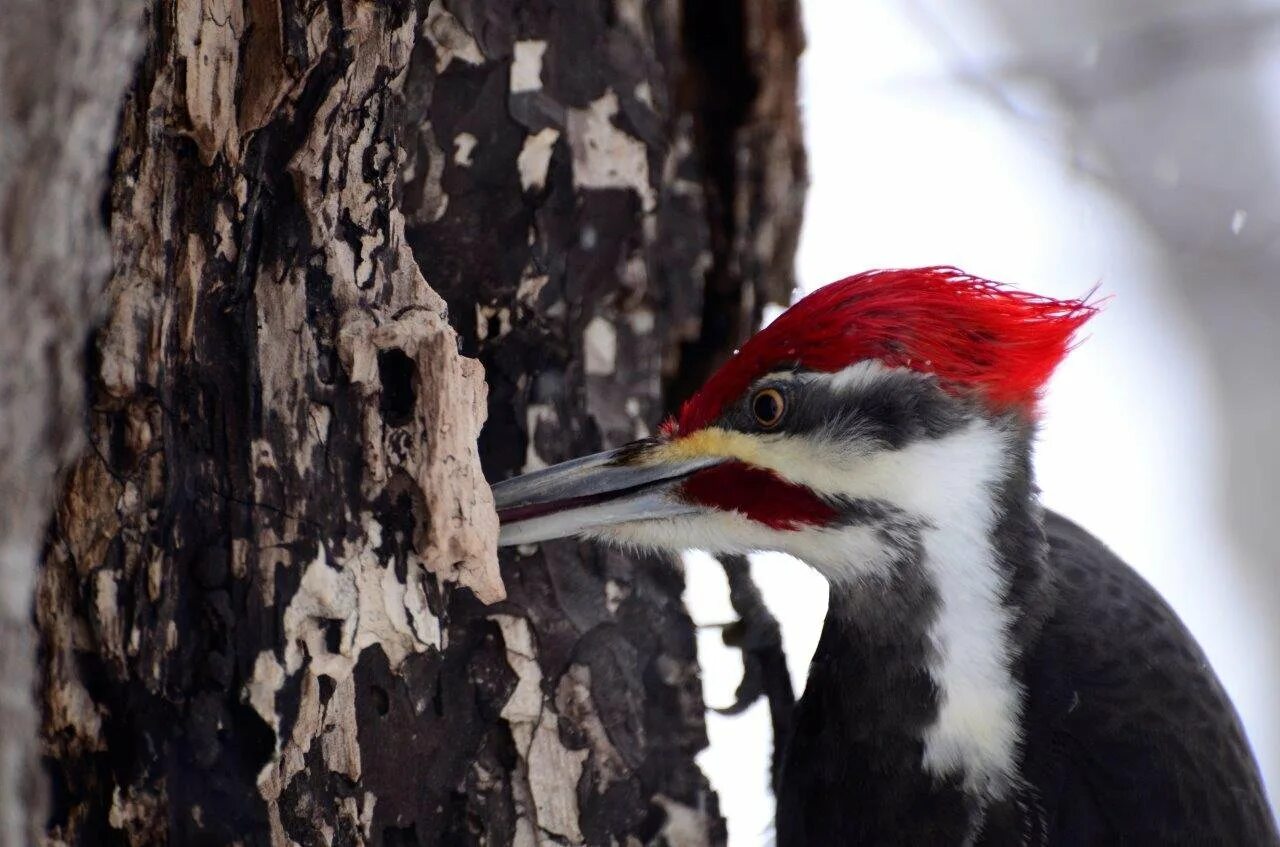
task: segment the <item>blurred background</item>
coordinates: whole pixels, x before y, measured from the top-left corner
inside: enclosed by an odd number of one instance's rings
[[[808,0],[803,5],[808,41],[801,84],[812,178],[797,269],[805,291],[868,267],[950,264],[1042,294],[1076,297],[1097,284],[1112,300],[1050,385],[1036,467],[1046,504],[1088,527],[1152,582],[1195,633],[1237,705],[1264,771],[1274,808],[1280,798],[1280,513],[1280,280],[1280,0]],[[760,703],[740,718],[708,717],[711,746],[699,759],[720,793],[734,847],[768,842],[773,808],[767,785],[770,736],[767,708]],[[825,613],[826,585],[800,563],[776,554],[754,557],[752,571],[780,622],[798,691]],[[688,561],[688,600],[696,622],[713,625],[733,619],[719,565],[695,553]],[[740,657],[720,643],[719,629],[703,629],[699,640],[708,704],[728,705],[741,673]]]

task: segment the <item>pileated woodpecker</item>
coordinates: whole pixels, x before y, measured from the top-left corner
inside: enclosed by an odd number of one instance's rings
[[[1174,613],[1142,578],[1084,530],[1039,505],[1031,463],[1037,396],[1095,306],[1029,295],[949,268],[864,272],[809,294],[746,343],[654,437],[495,484],[504,546],[576,535],[622,546],[729,553],[769,550],[790,553],[827,577],[830,608],[785,748],[777,793],[776,842],[783,847],[856,844],[1273,845],[1280,842],[1257,768],[1236,713],[1200,649]]]

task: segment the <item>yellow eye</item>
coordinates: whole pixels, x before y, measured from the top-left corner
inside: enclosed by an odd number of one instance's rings
[[[773,388],[765,388],[756,393],[752,401],[752,412],[758,424],[765,428],[772,428],[780,422],[785,412],[785,403],[781,392]]]

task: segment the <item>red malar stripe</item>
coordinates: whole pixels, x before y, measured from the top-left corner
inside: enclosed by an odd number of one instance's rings
[[[734,461],[693,473],[682,485],[681,492],[689,501],[727,511],[738,511],[755,521],[777,530],[795,530],[807,526],[829,524],[838,513],[806,487],[787,482],[771,471]]]

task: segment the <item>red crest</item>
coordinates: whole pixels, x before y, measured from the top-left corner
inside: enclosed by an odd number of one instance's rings
[[[754,336],[683,405],[679,417],[663,425],[664,434],[689,433],[708,425],[758,378],[776,369],[792,367],[831,373],[866,359],[935,375],[947,391],[977,395],[995,410],[1020,409],[1031,417],[1045,382],[1072,346],[1074,334],[1098,309],[1088,299],[1058,300],[1026,293],[946,267],[869,271],[829,284],[803,298]]]

